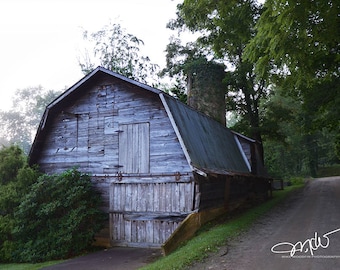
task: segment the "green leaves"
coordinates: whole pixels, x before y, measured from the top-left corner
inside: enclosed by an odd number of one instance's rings
[[[20,148],[15,146],[11,146],[7,148],[3,148],[0,152],[0,183],[2,184],[6,184],[15,179],[18,171],[25,163],[25,158]]]
[[[340,106],[332,103],[339,95],[340,76],[339,72],[340,50],[340,19],[339,15],[340,7],[338,1],[328,1],[318,0],[312,1],[292,0],[286,1],[266,0],[264,10],[256,26],[257,34],[246,47],[245,55],[248,60],[255,63],[257,72],[272,79],[280,76],[287,86],[296,90],[292,94],[303,98],[305,102],[314,103],[314,111],[321,115],[324,110],[330,112]],[[328,118],[326,123],[334,129],[339,123],[338,119]],[[332,98],[318,99],[320,92]]]
[[[13,235],[13,231],[16,224],[14,216],[17,209],[24,195],[27,194],[31,184],[38,178],[39,173],[33,168],[29,168],[27,165],[26,158],[20,148],[16,146],[12,146],[8,147],[5,147],[0,150],[0,261],[11,260],[15,247]]]
[[[86,53],[86,57],[78,62],[82,70],[85,75],[92,71],[95,68],[96,64],[118,73],[134,80],[140,81],[145,83],[150,81],[158,70],[158,66],[151,63],[149,57],[140,54],[140,47],[145,44],[142,40],[133,35],[128,33],[119,24],[105,25],[101,30],[90,34],[86,31],[84,31],[83,36],[85,41],[89,41],[93,47],[93,55]]]
[[[98,209],[102,206],[101,195],[94,189],[89,175],[83,174],[76,170],[67,171],[61,174],[51,175],[41,175],[36,168],[27,167],[26,159],[21,149],[15,146],[0,149],[0,261],[33,262],[62,258],[78,254],[91,245],[94,239],[94,234],[102,228],[106,215]]]
[[[102,228],[106,215],[99,210],[102,203],[100,194],[94,190],[89,176],[81,173],[74,169],[65,172],[59,175],[42,175],[32,187],[30,192],[25,196],[16,213],[17,224],[14,235],[22,249],[17,253],[17,259],[21,261],[28,261],[33,262],[64,258],[78,254],[87,248],[94,241],[94,234]]]

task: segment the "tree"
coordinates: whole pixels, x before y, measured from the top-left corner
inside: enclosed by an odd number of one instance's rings
[[[181,43],[181,40],[172,36],[169,43],[166,48],[166,67],[160,72],[160,76],[164,77],[167,76],[175,80],[175,83],[173,83],[173,87],[167,92],[178,98],[183,102],[187,103],[187,84],[189,69],[188,71],[188,66],[192,62],[196,61],[200,58],[204,58],[205,56],[196,43],[187,43],[184,47]]]
[[[208,115],[224,125],[226,124],[225,109],[225,85],[222,83],[225,76],[225,66],[213,59],[208,60],[209,56],[207,52],[196,43],[187,43],[184,47],[179,39],[172,38],[166,49],[166,67],[161,74],[163,77],[165,74],[172,78],[175,78],[176,82],[175,87],[171,89],[172,93],[181,100],[185,102],[191,107]]]
[[[13,232],[15,224],[15,213],[22,199],[29,191],[31,185],[35,182],[39,175],[39,172],[34,168],[29,167],[27,164],[27,159],[22,150],[17,146],[4,147],[0,151],[0,261],[8,261],[12,260],[12,256],[15,249],[16,249],[14,241]]]
[[[271,81],[283,88],[286,93],[300,100],[305,113],[304,133],[308,138],[325,127],[334,132],[340,133],[340,72],[339,68],[340,54],[340,19],[339,15],[340,9],[339,1],[328,0],[330,1],[317,0],[311,1],[293,0],[267,0],[264,6],[264,10],[256,26],[258,32],[248,45],[245,54],[248,60],[256,63],[256,72],[262,76],[269,77]]]
[[[83,37],[85,41],[88,41],[94,44],[92,56],[87,51],[82,60],[79,60],[80,67],[85,75],[92,71],[95,68],[96,64],[105,67],[105,68],[125,76],[131,79],[146,83],[155,83],[156,80],[152,81],[158,70],[158,66],[151,63],[149,57],[141,55],[140,50],[140,46],[144,44],[142,40],[133,35],[128,33],[119,24],[105,25],[101,30],[93,33],[88,33],[88,31],[83,31]]]
[[[4,145],[16,144],[23,148],[26,154],[28,153],[31,144],[45,108],[53,99],[57,97],[60,93],[52,90],[46,91],[40,86],[33,87],[17,90],[13,98],[12,103],[13,103],[12,108],[8,111],[0,111],[0,122],[2,126],[2,129],[0,133],[1,140]]]
[[[263,76],[269,76],[272,80],[286,88],[286,92],[303,99],[303,104],[309,112],[313,114],[313,127],[318,128],[326,126],[333,130],[339,131],[340,121],[340,76],[339,72],[340,52],[340,5],[339,1],[330,0],[326,1],[322,0],[305,1],[299,0],[266,0],[264,10],[257,24],[257,33],[246,48],[247,59],[256,63],[257,72]]]
[[[183,29],[187,28],[193,32],[200,32],[202,37],[198,38],[198,42],[207,48],[211,48],[214,53],[231,67],[227,73],[225,81],[227,85],[227,108],[230,110],[235,110],[246,119],[251,127],[251,136],[262,144],[262,139],[260,129],[259,107],[261,99],[267,95],[266,81],[263,78],[255,76],[253,63],[244,59],[244,50],[246,46],[255,34],[255,24],[260,15],[261,7],[256,2],[251,0],[243,1],[239,0],[225,1],[201,0],[197,1],[191,0],[187,0],[182,4],[177,7],[177,19],[170,22],[169,27],[173,29]],[[263,154],[263,150],[260,146],[259,152]]]

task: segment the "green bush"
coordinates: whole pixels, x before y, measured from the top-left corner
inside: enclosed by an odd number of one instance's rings
[[[1,148],[0,153],[0,183],[3,185],[15,181],[19,169],[23,168],[26,163],[26,159],[24,155],[22,150],[18,147],[13,145],[9,147],[5,147]]]
[[[27,159],[22,150],[16,146],[11,146],[9,147],[3,147],[0,151],[0,262],[4,262],[13,260],[12,256],[15,246],[12,232],[15,225],[15,220],[14,215],[24,195],[28,193],[32,184],[38,179],[39,173],[36,168],[30,168],[27,164]]]
[[[36,262],[66,258],[79,254],[88,248],[93,242],[95,233],[103,227],[103,223],[107,215],[99,210],[102,203],[100,194],[93,187],[89,175],[83,174],[74,169],[60,174],[41,176],[36,183],[32,185],[31,191],[25,196],[17,211],[16,216],[17,224],[14,235],[18,241],[15,256],[17,262]]]
[[[305,178],[301,177],[291,177],[289,181],[291,184],[292,185],[303,185],[305,180]]]

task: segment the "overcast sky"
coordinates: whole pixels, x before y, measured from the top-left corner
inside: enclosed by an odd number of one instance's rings
[[[165,48],[169,41],[170,35],[174,33],[166,28],[166,23],[171,19],[176,17],[176,5],[182,0],[0,0],[0,106],[1,110],[8,109],[11,104],[11,96],[16,90],[40,85],[47,89],[60,90],[71,86],[83,77],[77,61],[84,49],[82,35],[83,29],[92,32],[100,30],[103,26],[113,22],[120,23],[128,32],[143,40],[145,55],[149,56],[152,62],[164,67],[165,59]]]

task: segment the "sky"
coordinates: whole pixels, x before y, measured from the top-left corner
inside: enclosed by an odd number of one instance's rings
[[[78,61],[84,53],[85,47],[82,35],[83,31],[96,32],[111,23],[118,23],[129,33],[144,41],[143,54],[150,57],[152,63],[156,63],[163,68],[165,64],[165,49],[171,35],[175,35],[177,33],[165,28],[170,19],[176,18],[176,6],[182,0],[0,0],[0,110],[8,110],[11,105],[11,98],[16,90],[40,85],[47,90],[62,90],[73,85],[83,77]]]

